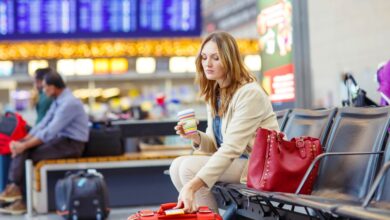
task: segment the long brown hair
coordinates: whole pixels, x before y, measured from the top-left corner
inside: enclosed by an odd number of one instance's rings
[[[225,32],[214,32],[207,36],[203,41],[195,62],[196,66],[197,74],[196,82],[200,84],[200,94],[211,107],[213,116],[217,115],[221,116],[226,113],[230,102],[235,92],[243,85],[250,82],[257,81],[254,75],[248,71],[243,62],[240,54],[236,40],[229,34]],[[209,80],[206,78],[202,63],[201,53],[205,44],[210,41],[215,42],[217,46],[223,69],[227,74],[227,79],[231,82],[225,87],[220,89],[218,83],[214,80]],[[216,107],[218,89],[220,92],[220,96],[221,104],[217,112],[217,105]]]

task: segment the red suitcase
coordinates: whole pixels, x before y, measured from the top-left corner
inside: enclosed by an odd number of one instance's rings
[[[221,216],[217,214],[212,212],[208,207],[199,207],[198,211],[196,213],[186,214],[167,215],[166,216],[165,211],[173,208],[176,206],[176,203],[167,203],[161,205],[159,210],[157,212],[150,210],[145,210],[139,211],[135,214],[129,216],[127,220],[157,220],[161,219],[170,220],[182,220],[180,219],[187,220],[222,220]]]

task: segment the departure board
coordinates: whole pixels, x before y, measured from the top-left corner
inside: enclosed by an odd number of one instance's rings
[[[137,0],[113,0],[109,1],[105,0],[79,0],[79,31],[87,33],[99,33],[106,32],[121,33],[135,32],[137,29],[137,18],[136,14],[137,10]]]
[[[157,31],[169,30],[176,31],[188,31],[196,29],[197,23],[195,13],[196,15],[196,6],[197,2],[190,0],[140,0],[140,28],[143,30],[156,32]]]
[[[49,39],[90,38],[98,38],[133,37],[137,38],[144,37],[162,37],[199,36],[201,31],[201,23],[200,0],[0,0],[0,40]]]
[[[15,33],[14,26],[14,5],[12,0],[0,0],[0,36],[12,35]]]
[[[72,33],[76,32],[76,0],[17,0],[15,5],[16,13],[16,32],[20,34],[65,34]]]

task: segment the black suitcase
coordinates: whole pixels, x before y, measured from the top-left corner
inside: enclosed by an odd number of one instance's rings
[[[124,154],[124,149],[123,145],[122,140],[121,130],[119,126],[113,126],[109,124],[107,125],[102,124],[96,127],[90,129],[89,140],[85,145],[85,149],[83,153],[83,157],[106,156],[116,156]]]
[[[88,170],[88,172],[82,171],[75,173],[67,173],[65,178],[58,180],[55,187],[55,198],[57,214],[69,220],[93,219],[102,220],[107,218],[109,214],[109,208],[107,188],[102,175],[94,170]]]

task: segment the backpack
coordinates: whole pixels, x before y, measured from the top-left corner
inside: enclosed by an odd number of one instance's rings
[[[23,138],[27,135],[29,126],[27,124],[20,114],[16,113],[8,112],[1,116],[0,119],[0,155],[10,154],[10,142],[19,140]]]
[[[68,172],[63,179],[58,180],[55,187],[55,198],[57,214],[66,219],[95,219],[99,220],[106,219],[109,215],[107,187],[102,175],[92,168],[88,172],[82,171],[75,173]]]

